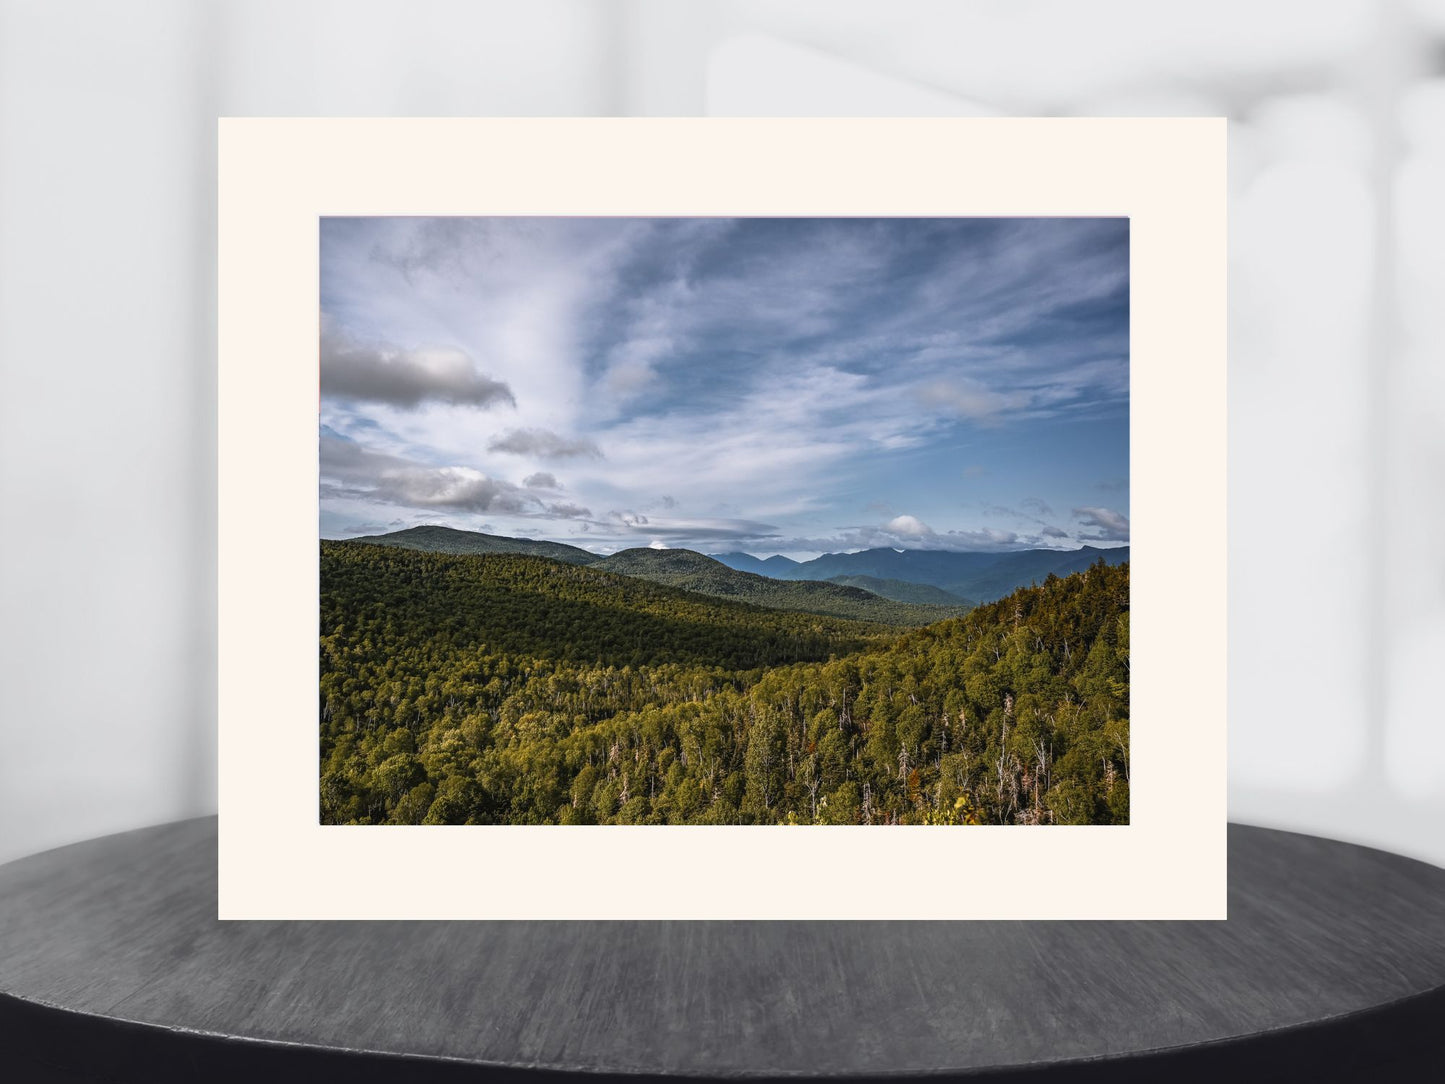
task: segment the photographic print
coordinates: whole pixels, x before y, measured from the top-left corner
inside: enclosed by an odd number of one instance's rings
[[[1130,222],[1127,217],[857,217],[401,216],[322,216],[319,225],[319,812],[323,825],[1123,826],[1130,823]]]
[[[238,119],[222,122],[219,171],[219,908],[222,919],[1099,919],[1226,916],[1225,125],[1210,119]]]

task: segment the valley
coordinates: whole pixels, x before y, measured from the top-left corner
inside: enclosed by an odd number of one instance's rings
[[[974,607],[892,599],[854,583],[759,576],[688,550],[626,550],[603,558],[563,544],[419,527],[393,536],[321,543],[320,815],[324,824],[1095,824],[1128,822],[1128,564],[1108,564],[1100,550],[1070,558],[1092,562]],[[978,558],[972,574],[1002,582],[1029,566],[1017,554],[924,556],[917,558],[868,564],[890,576],[835,571],[847,561],[824,562],[816,571],[882,581],[882,588],[937,599],[944,589],[901,578],[896,573],[957,575],[953,557]]]

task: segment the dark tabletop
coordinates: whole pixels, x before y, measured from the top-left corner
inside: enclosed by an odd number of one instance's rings
[[[0,1078],[67,1081],[293,1080],[558,1082],[583,1073],[594,1081],[634,1074],[701,1078],[936,1077],[976,1080],[1346,1080],[1409,1072],[1417,1079],[1445,1079],[1445,870],[1374,850],[1289,833],[1231,826],[1228,922],[217,922],[215,819],[202,819],[95,840],[0,866]]]

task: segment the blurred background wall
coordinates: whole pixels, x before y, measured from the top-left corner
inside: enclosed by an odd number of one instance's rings
[[[1445,862],[1445,490],[1445,0],[1220,0],[1205,6],[1122,0],[537,0],[525,4],[444,0],[0,0],[0,861],[88,836],[215,810],[215,573],[215,118],[225,115],[1225,115],[1231,119],[1230,600],[1230,806],[1233,819],[1370,843]]]

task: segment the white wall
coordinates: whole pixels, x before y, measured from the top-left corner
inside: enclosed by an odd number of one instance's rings
[[[1445,188],[1445,4],[1438,0],[1284,0],[1165,6],[1138,0],[972,2],[813,0],[550,0],[516,3],[277,0],[0,0],[0,699],[0,860],[81,837],[214,810],[214,118],[220,115],[675,114],[1228,114],[1232,120],[1231,500],[1231,808],[1235,818],[1355,839],[1445,861],[1445,733],[1433,676],[1445,651],[1445,505],[1437,480],[1445,463],[1444,222],[1437,193]]]
[[[0,16],[0,517],[0,859],[100,832],[205,810],[212,805],[214,462],[209,166],[204,155],[210,122],[197,19],[187,4],[141,5],[6,3]]]

